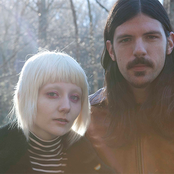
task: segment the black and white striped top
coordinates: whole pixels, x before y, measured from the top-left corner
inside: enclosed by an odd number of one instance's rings
[[[53,140],[49,141],[46,141],[41,139],[34,134],[30,132],[29,143],[29,149],[28,147],[29,156],[32,167],[33,170],[37,173],[47,173],[51,174],[51,173],[55,174],[60,173],[64,173],[67,162],[66,152],[63,152],[63,146],[61,142],[61,137],[58,137]]]

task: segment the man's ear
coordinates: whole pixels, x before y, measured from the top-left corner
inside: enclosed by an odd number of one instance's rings
[[[170,35],[167,39],[167,43],[168,41],[167,46],[167,55],[171,54],[172,51],[174,46],[174,33],[172,32],[170,32]]]
[[[110,56],[113,61],[116,61],[114,51],[113,52],[113,47],[110,40],[107,40],[106,43],[106,47],[108,52]]]

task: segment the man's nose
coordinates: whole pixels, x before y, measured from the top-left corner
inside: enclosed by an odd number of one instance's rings
[[[66,97],[62,97],[61,102],[60,100],[59,107],[58,108],[59,112],[69,113],[70,109],[70,101],[68,96]]]
[[[146,55],[147,54],[146,47],[144,41],[140,38],[138,39],[137,39],[134,46],[134,50],[133,53],[135,57],[142,57]]]

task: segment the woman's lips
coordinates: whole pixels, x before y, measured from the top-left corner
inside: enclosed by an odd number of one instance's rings
[[[53,119],[54,121],[62,125],[64,125],[68,123],[69,121],[66,119],[60,118],[56,118],[58,119]]]

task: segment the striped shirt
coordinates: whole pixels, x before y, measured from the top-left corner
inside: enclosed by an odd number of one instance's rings
[[[29,156],[32,168],[36,173],[44,173],[55,174],[64,173],[67,161],[66,153],[63,151],[63,147],[61,141],[61,137],[58,137],[53,140],[49,141],[46,141],[41,139],[34,134],[30,132],[29,143],[29,149],[28,147]]]

